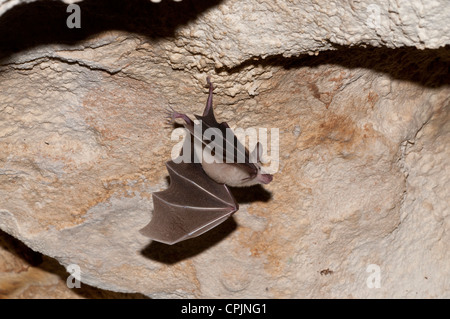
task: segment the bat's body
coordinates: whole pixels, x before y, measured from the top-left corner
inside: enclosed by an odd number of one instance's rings
[[[215,118],[212,105],[212,97],[213,87],[208,78],[209,94],[206,106],[202,116],[196,116],[197,120],[201,121],[202,134],[210,127],[219,130],[223,139],[206,140],[202,135],[195,134],[197,124],[186,115],[175,111],[171,115],[172,119],[183,119],[185,128],[197,139],[202,143],[193,143],[193,148],[197,157],[202,159],[201,164],[195,163],[184,163],[176,164],[173,160],[166,163],[171,180],[170,186],[167,190],[153,194],[154,210],[151,222],[141,230],[141,233],[157,241],[169,244],[173,244],[186,239],[198,236],[216,226],[225,220],[238,210],[238,205],[226,185],[233,186],[249,186],[257,184],[268,184],[272,179],[272,175],[261,173],[260,158],[262,150],[259,142],[251,154],[242,145],[233,134],[228,136],[226,130],[230,130],[227,123],[218,123]],[[214,149],[214,152],[203,152],[204,148]],[[237,158],[245,160],[238,162]],[[228,157],[234,161],[227,161]]]

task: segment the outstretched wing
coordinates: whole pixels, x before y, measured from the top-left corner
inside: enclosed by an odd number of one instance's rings
[[[156,241],[168,244],[173,244],[194,237],[198,236],[211,229],[224,221],[238,210],[238,205],[226,185],[217,183],[208,176],[202,169],[201,164],[193,163],[182,163],[177,164],[172,161],[165,163],[170,176],[170,184],[169,189],[152,194],[154,206],[153,216],[149,224],[143,228],[140,232],[144,235]]]

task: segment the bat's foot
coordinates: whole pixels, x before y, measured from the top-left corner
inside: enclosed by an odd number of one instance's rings
[[[174,117],[173,119],[172,115],[174,111],[172,107],[170,106],[168,106],[165,110],[165,123],[168,125],[172,125],[174,122]]]
[[[179,113],[175,111],[172,114],[172,116],[173,120],[178,119],[182,119],[189,125],[193,125],[193,123],[191,119],[185,114]]]
[[[211,77],[208,75],[206,78],[207,83],[210,88],[213,86],[211,81]]]
[[[208,87],[209,87],[209,92],[211,96],[213,89],[214,91],[214,87],[211,81],[211,77],[208,75],[206,79]]]

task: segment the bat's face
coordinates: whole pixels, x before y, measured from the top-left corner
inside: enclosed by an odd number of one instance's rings
[[[261,166],[259,160],[260,154],[256,154],[254,153],[263,151],[259,145],[253,152],[253,156],[256,160],[254,164],[256,172],[253,174],[249,174],[249,170],[242,166],[234,163],[223,163],[222,159],[218,159],[206,152],[203,152],[202,157],[202,166],[204,170],[210,178],[219,183],[220,183],[235,187],[241,187],[250,186],[258,184],[269,184],[272,180],[272,175],[268,174],[264,174],[261,170]],[[199,149],[196,152],[203,150]]]
[[[272,180],[272,175],[262,173],[260,167],[258,167],[258,173],[253,177],[249,175],[247,170],[244,169],[240,166],[234,164],[222,163],[212,163],[202,162],[202,166],[204,170],[208,175],[211,178],[217,182],[220,183],[235,187],[239,187],[250,186],[258,184],[269,184]]]

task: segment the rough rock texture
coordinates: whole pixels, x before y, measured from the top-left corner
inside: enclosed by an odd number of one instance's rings
[[[440,2],[377,3],[381,17],[367,24],[368,14],[379,11],[368,2],[328,2],[322,5],[311,1],[184,1],[177,3],[167,0],[155,5],[147,1],[129,1],[125,4],[108,1],[81,1],[82,28],[77,30],[65,28],[66,4],[52,1],[13,6],[14,1],[0,1],[0,165],[0,227],[3,231],[0,248],[0,295],[10,297],[46,296],[77,297],[114,296],[93,288],[83,295],[65,287],[64,271],[54,263],[79,265],[83,284],[118,292],[137,293],[152,297],[256,297],[279,298],[322,297],[450,297],[449,215],[450,91],[449,83],[450,49],[437,47],[449,44],[448,6]],[[137,233],[151,218],[152,204],[151,193],[168,186],[165,163],[177,141],[170,140],[173,127],[163,125],[167,105],[191,114],[201,112],[206,99],[205,76],[210,73],[216,85],[215,100],[217,117],[235,127],[280,128],[279,157],[271,160],[279,167],[271,185],[233,190],[241,208],[232,218],[207,234],[171,247],[153,242]],[[10,248],[17,244],[12,235],[38,254]],[[43,260],[25,262],[18,257],[23,251]],[[363,43],[371,48],[349,48]]]
[[[113,298],[131,298],[135,299],[145,298],[145,296],[138,294],[134,294],[118,293],[89,286],[81,283],[80,288],[72,289],[68,289],[66,283],[68,275],[64,267],[62,266],[54,259],[33,251],[18,240],[0,231],[0,299],[9,298],[25,298],[29,299],[36,298]]]

